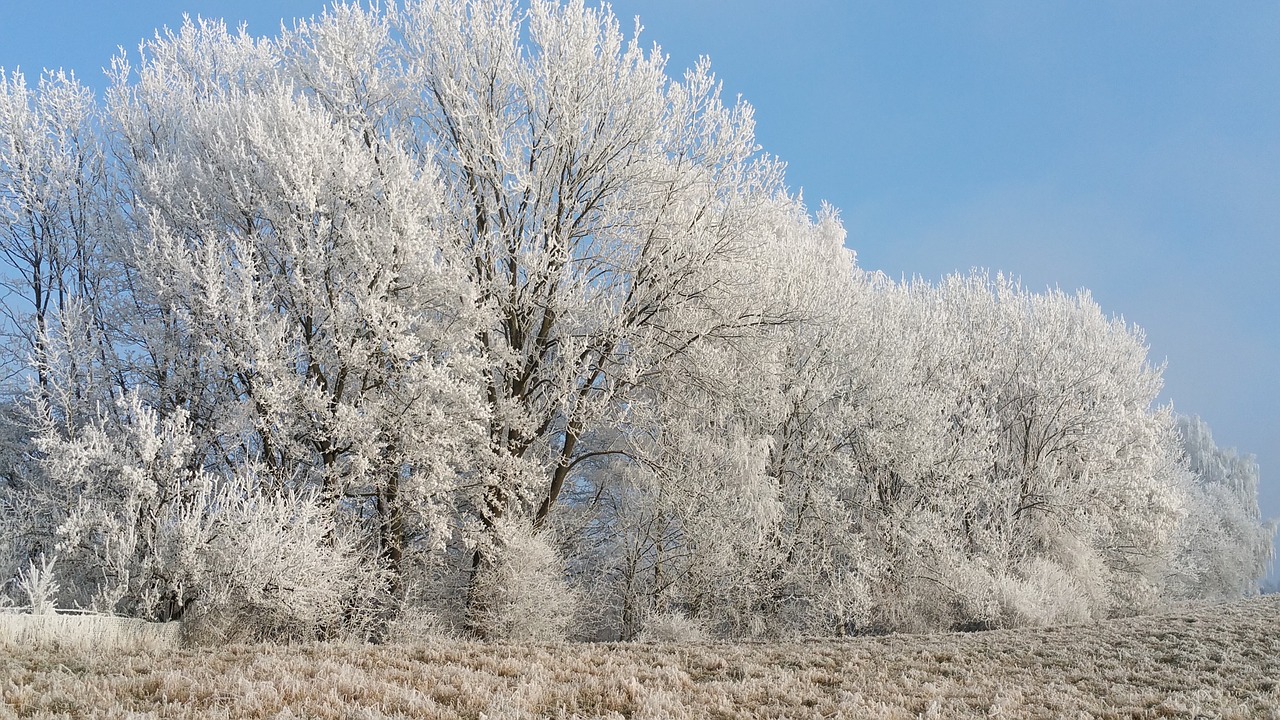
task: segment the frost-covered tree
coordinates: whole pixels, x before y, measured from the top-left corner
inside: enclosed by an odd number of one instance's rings
[[[473,387],[474,293],[455,269],[460,261],[443,236],[441,191],[435,173],[408,149],[407,127],[379,128],[362,105],[338,106],[299,83],[291,67],[329,49],[311,41],[355,42],[341,9],[277,43],[228,34],[220,24],[191,24],[145,44],[138,69],[117,62],[112,114],[131,161],[126,168],[136,195],[138,225],[129,248],[155,329],[143,336],[154,358],[156,402],[192,413],[220,463],[260,462],[277,474],[319,487],[323,504],[370,518],[380,552],[397,569],[414,538],[439,546],[449,534],[446,507],[458,471],[474,457],[483,409]],[[375,72],[353,56],[333,72]]]
[[[114,59],[105,103],[56,72],[31,89],[20,75],[0,75],[0,247],[8,261],[4,365],[29,387],[5,381],[0,549],[8,579],[55,550],[58,600],[150,617],[188,616],[207,637],[312,637],[409,612],[493,638],[819,634],[1052,622],[1140,611],[1170,592],[1197,597],[1237,593],[1269,550],[1256,516],[1256,474],[1202,442],[1184,456],[1170,411],[1154,405],[1160,382],[1138,330],[1104,314],[1086,294],[1030,293],[1011,280],[977,273],[932,283],[894,281],[856,268],[834,209],[811,213],[784,188],[781,164],[758,151],[749,105],[724,102],[706,61],[672,79],[661,53],[582,0],[415,0],[398,6],[341,4],[265,39],[191,20]]]
[[[667,598],[648,602],[661,611],[671,602],[733,634],[753,631],[837,632],[1052,622],[1139,611],[1158,603],[1188,497],[1170,414],[1154,405],[1160,382],[1138,331],[1104,315],[1086,295],[1031,294],[1009,280],[978,275],[949,278],[940,284],[890,282],[879,276],[845,272],[814,297],[827,304],[754,344],[752,360],[699,358],[716,375],[753,390],[738,402],[687,389],[661,411],[668,433],[652,442],[666,457],[649,463],[695,483],[668,480],[647,496],[676,498],[663,512],[654,508],[623,526],[645,528],[631,547],[649,547],[646,569],[655,576],[660,548],[666,555]],[[697,568],[702,564],[742,583],[718,581]]]
[[[269,464],[314,472],[331,502],[368,494],[385,522],[395,524],[401,477],[414,484],[415,512],[443,486],[438,479],[463,466],[479,490],[469,502],[481,552],[491,544],[493,523],[510,513],[541,525],[577,463],[611,449],[596,440],[625,418],[627,403],[694,347],[771,320],[769,303],[744,302],[759,245],[778,240],[759,226],[767,208],[784,203],[778,164],[757,157],[748,107],[725,108],[705,63],[676,83],[665,76],[662,56],[625,39],[612,15],[576,4],[532,3],[527,10],[489,0],[469,3],[416,3],[381,13],[344,5],[269,42],[230,34],[214,23],[191,24],[146,44],[137,71],[118,61],[111,103],[137,208],[132,258],[149,303],[144,338],[154,360],[157,403],[185,407],[221,457],[261,457]],[[486,433],[478,453],[465,427],[477,421]]]
[[[865,399],[855,407],[852,444],[856,467],[853,488],[870,553],[886,558],[870,581],[889,601],[882,606],[890,625],[901,609],[908,617],[989,623],[1052,621],[1033,608],[1048,574],[1073,580],[1048,594],[1070,598],[1085,616],[1142,610],[1157,600],[1175,529],[1185,511],[1184,475],[1178,464],[1170,413],[1155,407],[1160,372],[1148,364],[1141,334],[1120,320],[1109,318],[1086,295],[1032,294],[1003,277],[992,281],[981,275],[948,279],[936,286],[918,283],[883,288],[871,296],[877,310],[867,341],[873,352],[856,371]]]
[[[665,76],[664,55],[624,36],[608,9],[588,9],[581,3],[530,2],[526,13],[510,2],[417,2],[402,13],[405,61],[416,87],[424,137],[447,188],[447,234],[468,260],[465,268],[488,319],[477,335],[486,365],[485,393],[493,412],[489,430],[495,468],[479,513],[486,524],[510,512],[530,511],[540,523],[555,505],[575,466],[605,449],[595,436],[624,422],[626,405],[678,358],[711,339],[731,337],[767,318],[767,307],[742,302],[755,247],[772,240],[759,226],[768,207],[782,200],[780,166],[756,154],[750,109],[743,104],[725,107],[705,62],[675,81]]]
[[[8,267],[3,281],[6,343],[2,367],[7,380],[24,367],[33,367],[39,386],[48,387],[48,337],[63,332],[104,330],[116,291],[109,278],[114,262],[106,247],[117,211],[110,193],[110,177],[101,126],[101,110],[91,92],[73,77],[58,71],[43,74],[35,87],[29,86],[23,73],[0,74],[0,254]],[[60,328],[59,319],[75,303],[88,319],[83,328]],[[76,360],[82,364],[103,361],[110,350],[99,342],[89,347],[90,354]]]
[[[781,566],[789,561],[780,533],[786,496],[800,483],[777,467],[779,455],[800,452],[786,443],[800,441],[799,417],[809,414],[808,393],[797,386],[823,382],[822,360],[813,360],[811,377],[800,378],[791,350],[808,354],[808,341],[825,332],[832,302],[839,306],[852,286],[852,261],[842,244],[844,235],[832,210],[824,210],[813,223],[798,205],[776,207],[764,229],[779,240],[753,250],[759,264],[770,269],[747,281],[747,307],[772,320],[742,327],[731,337],[706,339],[669,363],[667,372],[629,400],[625,422],[611,438],[613,453],[577,482],[564,523],[578,533],[584,555],[596,558],[587,577],[608,633],[628,639],[647,627],[648,617],[663,620],[687,614],[727,635],[758,633],[769,618],[763,607],[773,604]],[[779,427],[788,423],[789,438],[778,440]],[[805,340],[789,347],[790,338],[803,335]],[[814,433],[815,445],[828,442]]]
[[[1228,599],[1257,593],[1273,555],[1274,521],[1263,522],[1258,504],[1259,467],[1255,459],[1217,446],[1206,423],[1196,416],[1179,416],[1177,423],[1188,465],[1195,478],[1189,515],[1182,529],[1179,561],[1173,569],[1175,586],[1181,595],[1197,598]]]

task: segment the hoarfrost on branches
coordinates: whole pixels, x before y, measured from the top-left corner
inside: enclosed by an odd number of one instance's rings
[[[1169,600],[1250,594],[1270,557],[1272,528],[1257,515],[1257,465],[1214,446],[1205,427],[1155,404],[1161,380],[1138,329],[1103,313],[1087,294],[1033,293],[1006,277],[974,272],[933,282],[895,282],[857,267],[835,208],[810,209],[786,190],[782,164],[756,147],[750,105],[725,101],[707,60],[672,78],[663,53],[584,1],[418,0],[382,8],[343,3],[263,39],[202,19],[162,33],[112,60],[109,89],[100,101],[69,75],[0,73],[0,250],[6,261],[0,426],[0,555],[14,601],[21,571],[58,554],[39,584],[50,602],[158,619],[183,618],[201,638],[385,637],[396,628],[512,639],[821,635],[1070,622],[1150,610]]]

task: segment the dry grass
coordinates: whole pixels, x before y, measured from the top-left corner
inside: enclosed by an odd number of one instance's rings
[[[370,647],[327,644],[295,646],[245,646],[155,653],[140,649],[123,652],[86,650],[83,646],[0,647],[0,717],[332,718],[864,718],[961,717],[1280,718],[1280,599],[1275,596],[1136,619],[1049,629],[755,645],[497,645],[441,641],[420,645]]]
[[[89,652],[111,649],[116,651],[135,650],[155,653],[171,651],[181,644],[181,628],[179,623],[152,623],[137,619],[96,615],[36,614],[0,613],[0,647],[8,649],[43,644],[69,649],[76,648]]]

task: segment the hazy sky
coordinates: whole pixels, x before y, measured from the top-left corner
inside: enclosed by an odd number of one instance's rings
[[[1154,362],[1167,362],[1165,395],[1179,410],[1206,418],[1218,442],[1257,455],[1262,466],[1264,514],[1280,516],[1280,320],[1280,3],[1137,2],[855,2],[851,0],[620,0],[612,5],[626,27],[640,14],[646,43],[661,44],[674,74],[708,54],[730,97],[740,94],[755,106],[759,143],[789,163],[788,181],[814,208],[824,199],[842,209],[850,243],[864,268],[931,278],[976,267],[1007,271],[1031,287],[1090,288],[1104,309],[1145,327]],[[131,51],[158,26],[180,24],[182,12],[247,22],[253,34],[275,33],[282,18],[314,15],[324,7],[319,0],[204,1],[0,0],[0,67],[34,73],[43,67],[65,67],[100,89],[102,68],[120,45]]]

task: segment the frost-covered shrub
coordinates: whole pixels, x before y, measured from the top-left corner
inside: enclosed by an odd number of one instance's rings
[[[526,525],[516,522],[500,523],[495,534],[495,544],[487,553],[491,559],[478,569],[472,587],[474,598],[468,613],[468,624],[473,631],[487,639],[518,641],[552,641],[565,639],[570,633],[579,605],[579,596],[566,582],[563,560],[555,545],[543,534],[538,534]]]
[[[641,631],[634,638],[635,642],[650,643],[696,643],[705,642],[708,638],[708,633],[701,622],[678,611],[653,613],[646,617]]]
[[[389,623],[385,635],[387,640],[400,644],[426,643],[441,640],[456,640],[462,635],[454,625],[432,610],[417,606],[410,606],[401,610],[394,620]]]
[[[978,630],[1077,623],[1105,617],[1110,610],[1108,591],[1105,586],[1109,572],[1096,549],[1071,535],[1059,539],[1053,553],[1020,559],[974,557],[949,559],[950,571],[945,574],[939,588],[945,591],[932,593],[941,618],[949,611],[951,628],[965,630]],[[955,598],[948,604],[945,599],[949,593]]]
[[[82,428],[60,429],[48,417],[37,441],[47,479],[27,512],[47,512],[52,536],[43,539],[59,550],[59,578],[66,590],[59,600],[65,604],[153,620],[183,619],[190,639],[200,641],[309,638],[354,630],[352,626],[370,622],[376,607],[384,604],[385,582],[378,565],[362,557],[350,532],[335,525],[333,510],[315,494],[250,463],[217,474],[204,470],[194,458],[191,427],[182,411],[163,418],[135,394],[122,398],[113,414],[103,414]]]
[[[53,614],[55,605],[55,600],[59,587],[54,570],[56,557],[42,558],[39,565],[33,559],[24,571],[20,572],[17,581],[18,588],[24,594],[32,615]]]
[[[1068,571],[1055,563],[1044,559],[1032,559],[1023,570],[1020,576],[1006,574],[997,579],[995,590],[1000,613],[998,624],[1003,627],[1056,625],[1086,622],[1094,616],[1087,590],[1080,587]]]
[[[65,418],[57,420],[47,406],[37,408],[39,430],[33,442],[43,477],[29,489],[20,512],[36,545],[58,549],[60,578],[64,589],[60,604],[154,619],[171,619],[155,615],[161,601],[170,610],[181,604],[181,597],[163,570],[158,554],[165,534],[171,531],[175,514],[209,489],[212,478],[193,466],[193,440],[186,416],[181,410],[163,418],[134,393],[118,400],[115,407],[77,426]]]
[[[182,617],[189,642],[313,639],[353,631],[352,623],[366,621],[378,603],[359,601],[385,591],[385,577],[367,564],[345,532],[336,532],[329,512],[312,493],[285,491],[269,495],[251,475],[240,475],[221,485],[173,525],[172,544],[165,556],[170,576],[178,579],[190,606]]]
[[[868,580],[862,572],[850,569],[838,572],[825,586],[815,588],[815,596],[808,610],[804,628],[807,634],[840,636],[865,632],[872,626],[874,600]]]

